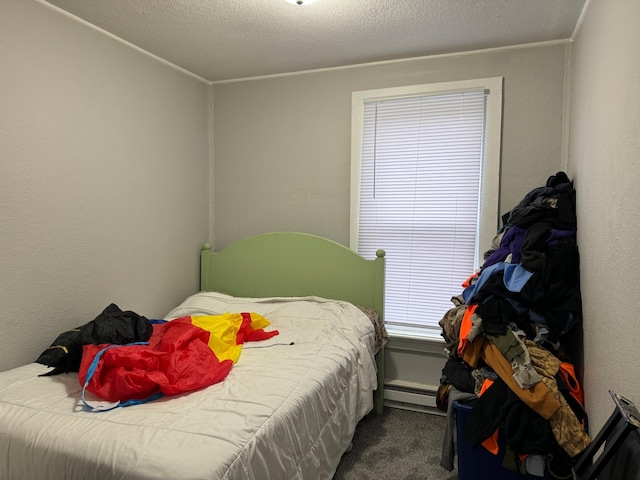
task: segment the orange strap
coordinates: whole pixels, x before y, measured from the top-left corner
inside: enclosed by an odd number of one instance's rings
[[[481,444],[484,448],[494,455],[498,455],[499,451],[498,438],[498,429],[496,429],[492,435],[484,440]],[[479,392],[477,396],[480,396],[489,388],[493,385],[494,381],[489,379],[485,379]]]
[[[464,288],[468,288],[470,285],[471,287],[472,280],[478,277],[480,275],[476,272],[467,278],[461,285]]]
[[[476,310],[478,306],[476,303],[472,305],[468,305],[463,316],[460,327],[459,337],[458,354],[462,356],[462,354],[469,343],[468,338],[470,332],[473,326],[471,319]]]
[[[571,395],[582,405],[584,405],[583,400],[583,393],[575,373],[575,369],[573,364],[566,362],[561,362],[558,372],[569,389]]]
[[[486,378],[484,381],[478,394],[478,396],[481,396],[487,389],[493,385],[494,381],[490,379]]]
[[[481,445],[487,450],[494,455],[498,455],[499,451],[498,439],[498,435],[499,429],[496,429],[492,435],[483,441]]]

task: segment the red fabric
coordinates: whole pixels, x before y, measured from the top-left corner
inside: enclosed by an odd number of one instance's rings
[[[241,313],[243,320],[242,324],[236,338],[236,344],[241,344],[248,341],[257,341],[269,339],[279,334],[279,330],[274,330],[267,332],[262,329],[255,329],[251,328],[252,319],[250,313],[245,312]]]
[[[121,346],[105,351],[100,360],[87,389],[101,398],[112,402],[145,398],[159,391],[167,396],[194,390],[220,382],[227,376],[233,365],[231,360],[220,362],[208,346],[209,332],[192,325],[190,316],[155,326],[148,345]],[[84,345],[79,375],[80,384],[84,385],[87,371],[96,354],[107,345]]]

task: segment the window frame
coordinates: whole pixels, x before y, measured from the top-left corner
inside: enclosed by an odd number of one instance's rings
[[[440,95],[484,90],[486,94],[486,113],[484,137],[484,153],[481,177],[481,199],[479,209],[479,224],[475,255],[475,269],[482,265],[482,255],[488,248],[499,226],[499,210],[502,122],[503,76],[476,79],[386,88],[352,92],[351,170],[350,215],[350,248],[357,252],[358,247],[362,149],[364,122],[364,104],[378,101],[432,95]],[[428,336],[428,332],[423,333]]]

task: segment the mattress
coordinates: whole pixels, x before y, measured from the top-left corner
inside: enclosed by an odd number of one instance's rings
[[[80,401],[81,388],[75,373],[39,378],[48,368],[36,363],[0,373],[0,478],[13,480],[102,479],[257,479],[330,479],[353,436],[357,422],[372,409],[376,377],[374,356],[375,332],[370,320],[353,304],[314,297],[253,299],[237,298],[213,292],[202,292],[187,299],[165,317],[171,319],[189,315],[219,314],[227,312],[255,312],[265,316],[280,333],[267,341],[245,343],[239,360],[224,381],[201,390],[140,405],[103,412],[89,411]]]

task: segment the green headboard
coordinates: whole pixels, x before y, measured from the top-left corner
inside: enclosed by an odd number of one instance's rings
[[[307,296],[312,295],[331,299],[348,301],[353,304],[376,309],[380,319],[384,319],[384,250],[377,250],[375,259],[367,260],[352,250],[336,242],[314,235],[292,232],[278,232],[259,235],[239,241],[218,252],[213,252],[208,244],[201,250],[201,291],[215,291],[239,297]],[[375,411],[379,414],[383,413],[384,397],[384,348],[376,355],[378,383],[374,396]]]
[[[201,253],[201,290],[221,292],[236,296],[252,297],[297,296],[313,295],[331,299],[343,300],[359,305],[374,308],[382,319],[384,311],[384,250],[379,250],[375,259],[367,260],[352,250],[336,242],[315,235],[292,232],[277,232],[259,235],[241,240],[216,253],[212,251],[210,245],[205,245]]]

